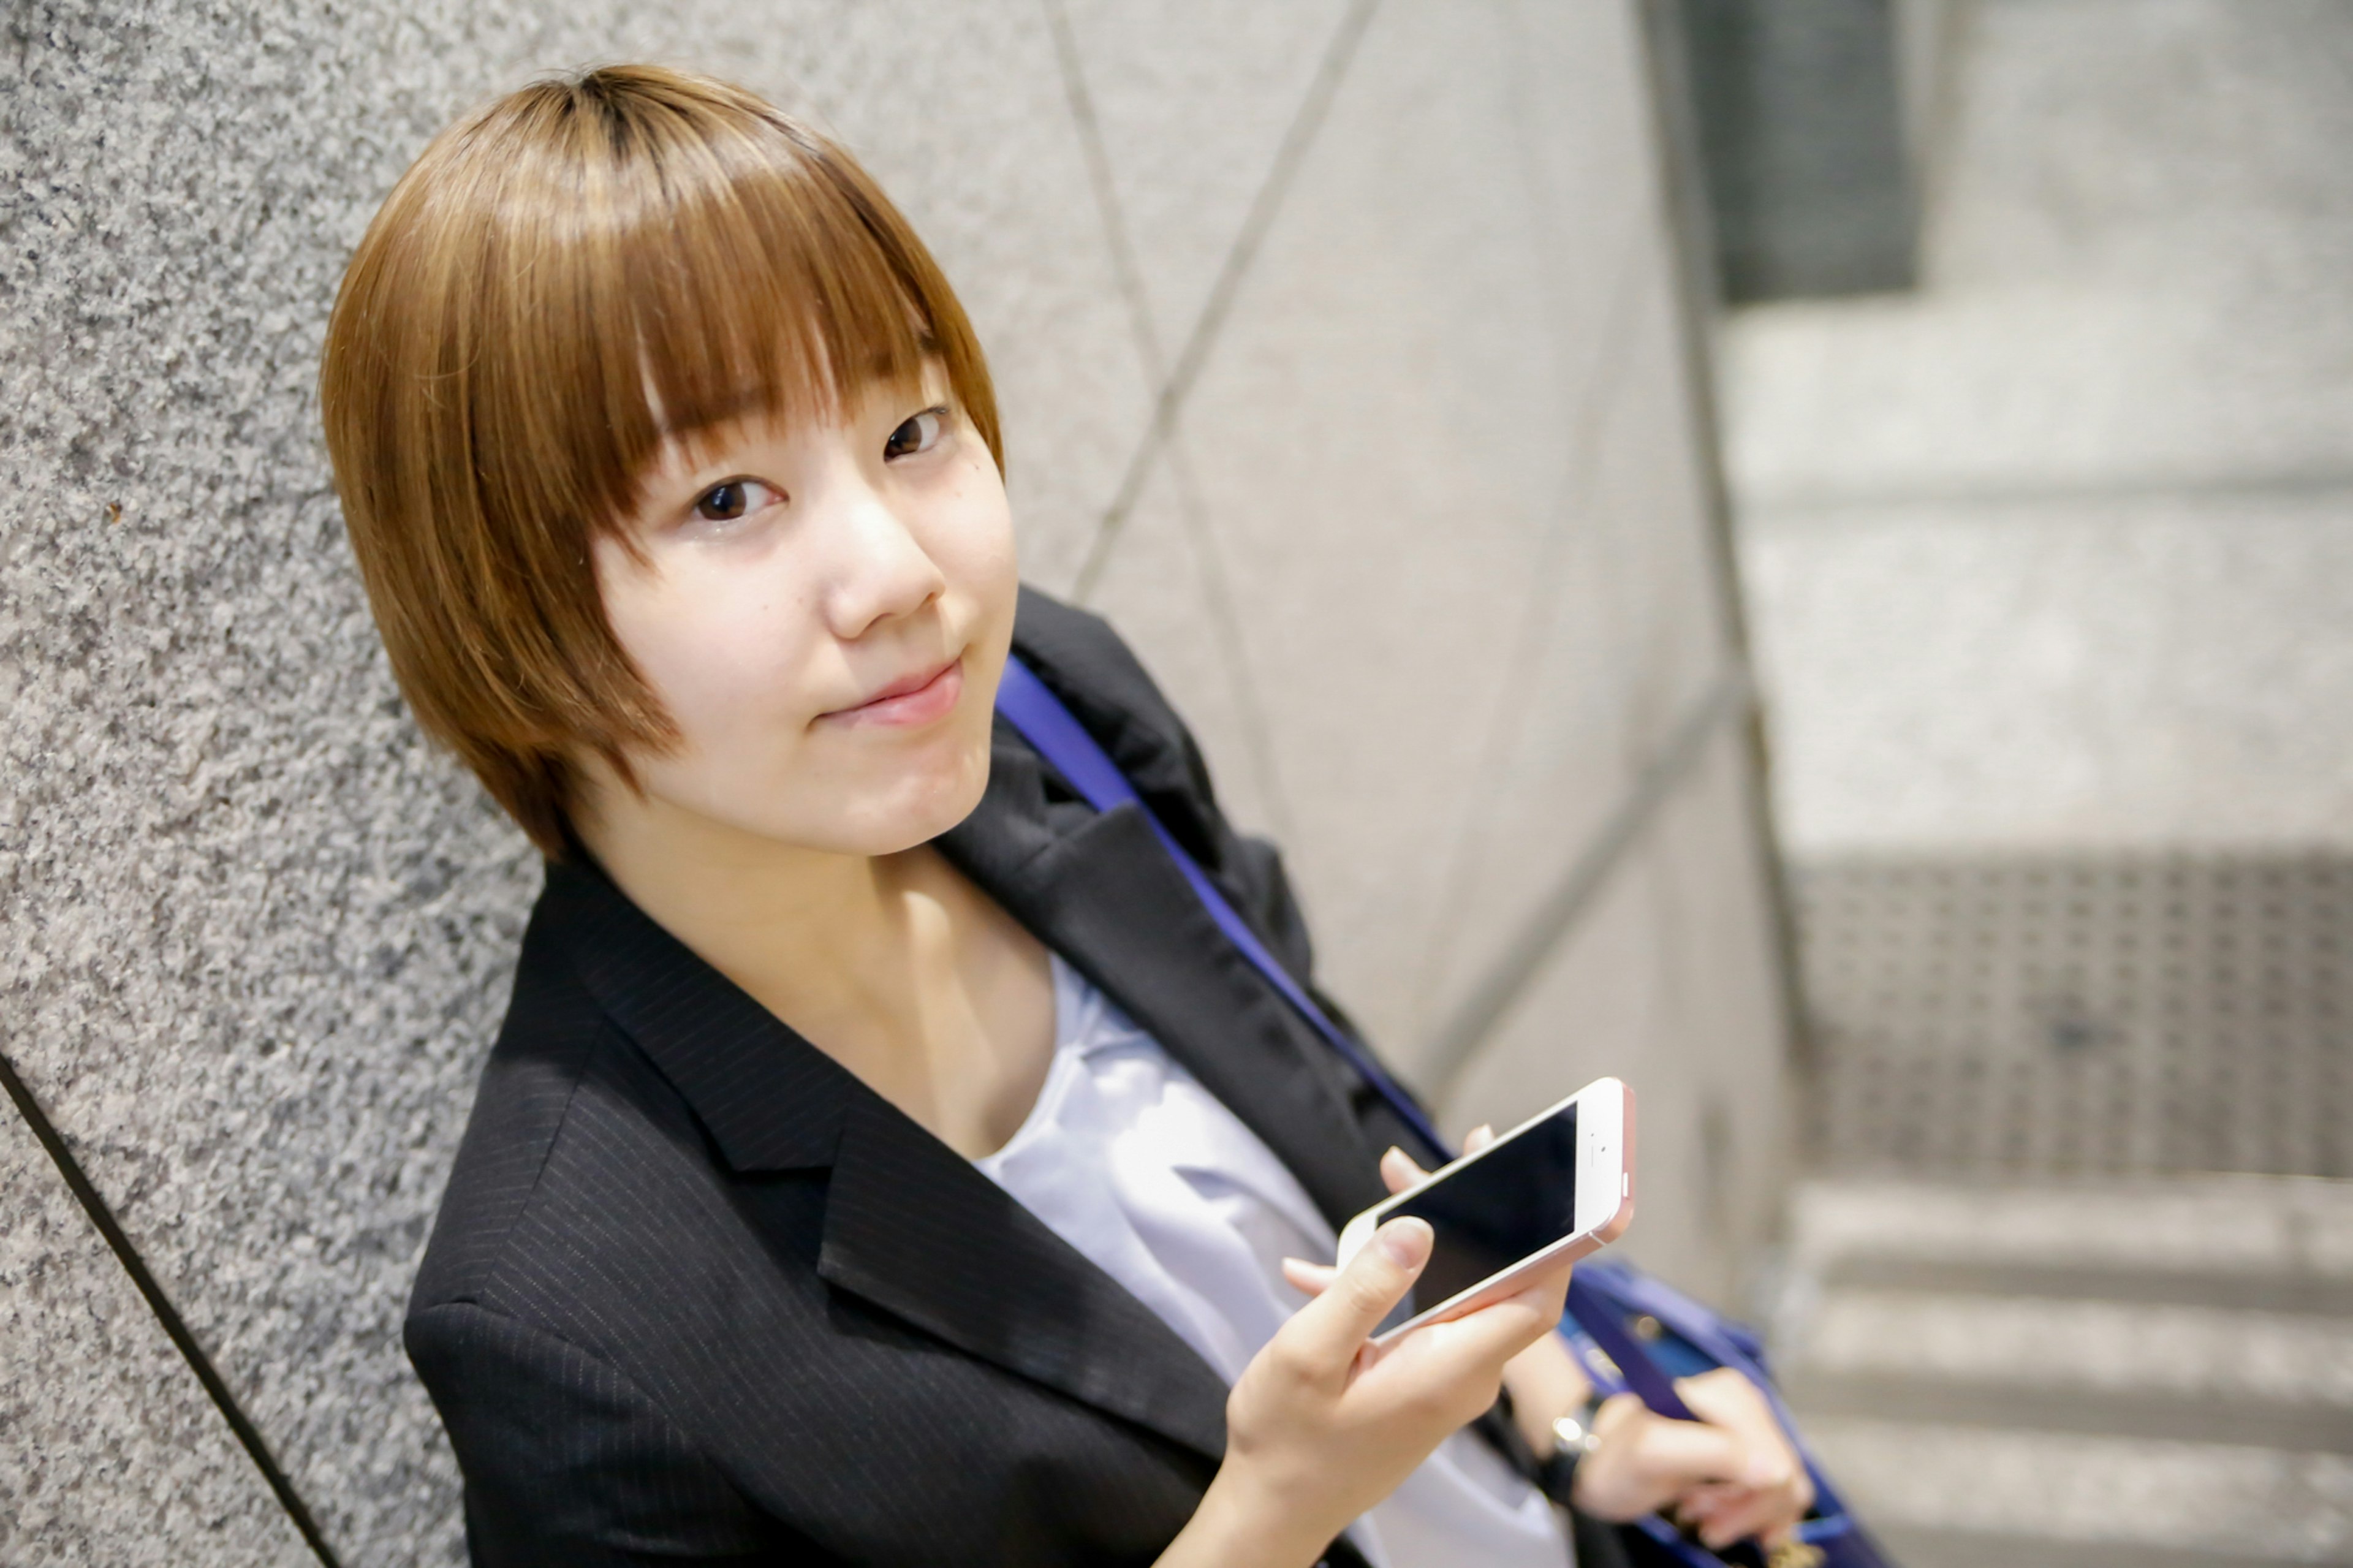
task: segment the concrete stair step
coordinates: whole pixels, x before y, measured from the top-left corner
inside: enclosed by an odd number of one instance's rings
[[[1986,1563],[2082,1568],[2353,1563],[2353,1184],[2221,1176],[2040,1186],[1860,1179],[1807,1184],[1793,1210],[1791,1267],[1773,1330],[1785,1390],[1809,1436],[1866,1520],[1906,1568]]]
[[[1783,1393],[1809,1428],[1819,1420],[1840,1418],[2115,1436],[2179,1434],[2221,1444],[2276,1447],[2297,1451],[2353,1455],[2353,1409],[2294,1405],[2190,1394],[2106,1393],[2090,1398],[2074,1390],[2026,1388],[1907,1376],[1827,1375],[1802,1370],[1782,1379]]]
[[[2312,1568],[2308,1559],[2255,1556],[2240,1550],[2214,1552],[2137,1542],[2122,1543],[2062,1541],[2049,1538],[1971,1531],[1905,1529],[1880,1531],[1879,1540],[1900,1568]]]
[[[2013,1391],[2084,1398],[2132,1393],[2353,1411],[2353,1319],[2173,1304],[1833,1289],[1814,1308],[1803,1339],[1791,1347],[1790,1364],[1812,1373],[1926,1378]]]
[[[2035,1185],[1866,1177],[1804,1184],[1793,1208],[1792,1251],[1800,1268],[1820,1274],[1854,1267],[1999,1269],[2175,1282],[2259,1279],[2279,1287],[2337,1291],[2353,1287],[2353,1183],[2311,1178],[2223,1175]]]
[[[2325,1563],[2353,1563],[2353,1458],[2242,1445],[1828,1417],[1806,1422],[1807,1435],[1866,1519],[1896,1551],[1898,1539],[1928,1540],[1936,1561],[2030,1562],[2047,1548],[2076,1553],[2188,1552],[2213,1562]],[[1996,1542],[2033,1544],[2012,1556],[1949,1557],[1972,1541],[1990,1552]],[[1931,1558],[1903,1558],[1916,1568]]]
[[[1823,1289],[1886,1289],[1926,1293],[2026,1299],[2129,1300],[2134,1302],[2343,1317],[2353,1316],[2353,1279],[2302,1272],[2221,1271],[2209,1268],[2121,1268],[2109,1264],[2010,1263],[1858,1254],[1834,1258],[1813,1276],[1812,1283]]]

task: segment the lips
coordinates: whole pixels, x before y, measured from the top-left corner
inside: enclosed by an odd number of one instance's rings
[[[883,687],[859,704],[821,714],[821,721],[857,726],[871,725],[902,727],[929,723],[954,710],[961,694],[963,681],[961,658],[908,675]]]

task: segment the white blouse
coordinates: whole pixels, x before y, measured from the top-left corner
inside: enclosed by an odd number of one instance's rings
[[[1056,1052],[1036,1105],[1011,1141],[976,1166],[1149,1307],[1229,1383],[1304,1300],[1279,1273],[1284,1256],[1330,1262],[1335,1253],[1335,1235],[1290,1172],[1254,1133],[1097,989],[1055,954]],[[1451,1436],[1387,1500],[1352,1525],[1348,1534],[1376,1568],[1567,1568],[1574,1561],[1562,1522],[1545,1498],[1468,1429]]]

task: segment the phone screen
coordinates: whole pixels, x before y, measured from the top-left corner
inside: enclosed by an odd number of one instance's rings
[[[1387,1218],[1410,1214],[1430,1222],[1436,1236],[1433,1255],[1413,1292],[1416,1311],[1434,1307],[1536,1252],[1575,1234],[1577,1107],[1572,1102],[1462,1169],[1388,1211]]]

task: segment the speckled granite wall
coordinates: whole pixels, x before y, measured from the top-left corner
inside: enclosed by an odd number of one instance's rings
[[[383,0],[32,4],[7,12],[0,72],[0,1044],[46,1106],[349,1563],[456,1561],[455,1468],[397,1349],[397,1319],[537,874],[521,839],[408,725],[375,643],[326,479],[311,385],[340,264],[391,179],[450,115],[538,71],[610,58],[655,58],[723,71],[832,123],[909,209],[971,304],[1000,376],[1029,575],[1105,605],[1192,711],[1244,817],[1287,830],[1340,987],[1406,1059],[1582,849],[1680,709],[1729,654],[1708,569],[1700,460],[1668,321],[1672,285],[1636,31],[1622,7],[1219,1],[1168,14],[1128,1],[668,0],[645,5]],[[16,1124],[2,1124],[0,1557],[34,1562],[241,1563],[300,1559],[267,1494]],[[1669,942],[1671,910],[1609,925],[1658,956],[1651,984],[1716,997],[1706,1048],[1777,1082],[1779,1056],[1756,853],[1734,790],[1710,787],[1655,826],[1707,867],[1721,911]],[[1465,1116],[1560,1091],[1588,1054],[1548,1051],[1521,1019],[1510,1054],[1466,1082]],[[1757,1225],[1663,1252],[1716,1268]],[[1166,440],[1146,433],[1172,374],[1184,379]],[[1577,1023],[1578,965],[1549,985]],[[1772,1121],[1748,1172],[1769,1190]],[[1662,1100],[1658,1125],[1703,1125]]]
[[[5,1194],[5,1226],[0,1228],[0,1344],[7,1348],[0,1381],[0,1560],[16,1568],[174,1568],[191,1563],[296,1568],[313,1561],[290,1521],[68,1190],[28,1130],[11,1113],[0,1119],[0,1194]]]

